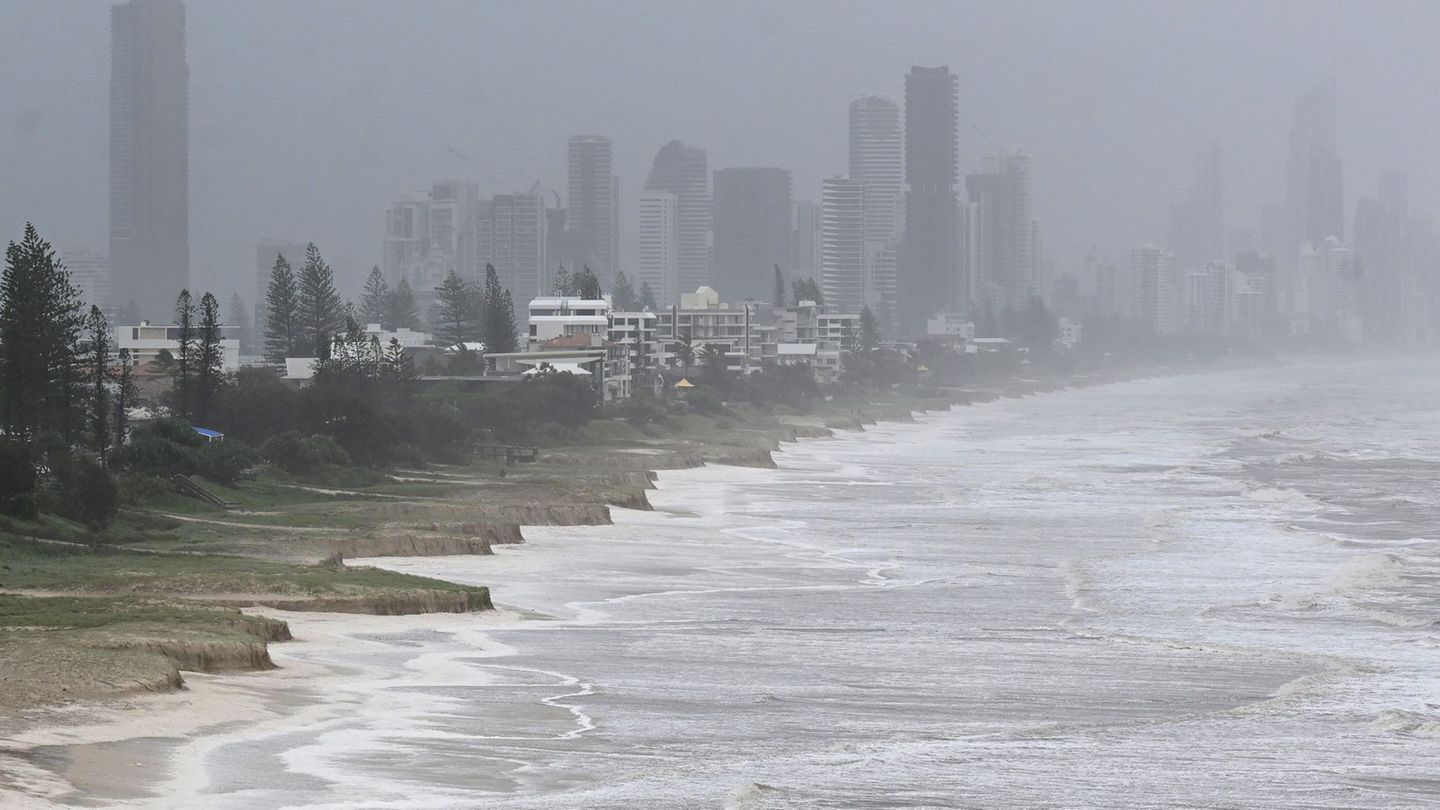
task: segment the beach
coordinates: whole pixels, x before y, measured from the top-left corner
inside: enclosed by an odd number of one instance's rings
[[[140,807],[1157,807],[1427,807],[1440,799],[1430,764],[1440,752],[1435,521],[1440,503],[1430,484],[1440,469],[1440,386],[1429,363],[1399,360],[1383,363],[1318,362],[1137,381],[974,405],[787,447],[774,470],[718,466],[662,472],[648,510],[612,509],[613,525],[525,527],[526,544],[496,547],[494,556],[376,558],[366,564],[492,588],[495,613],[386,617],[264,612],[288,622],[297,641],[270,645],[276,672],[188,677],[189,690],[74,711],[72,722],[6,739],[5,780],[54,801]]]

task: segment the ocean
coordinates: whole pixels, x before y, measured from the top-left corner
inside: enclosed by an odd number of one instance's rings
[[[662,473],[651,511],[614,510],[614,526],[526,528],[527,543],[487,557],[382,559],[375,563],[398,570],[488,586],[513,620],[439,629],[380,619],[349,647],[272,646],[276,663],[330,667],[338,710],[219,737],[202,758],[206,806],[337,808],[1412,808],[1440,806],[1440,490],[1440,365],[1414,360],[1324,362],[1143,380],[966,407],[784,448],[775,470],[716,467]]]

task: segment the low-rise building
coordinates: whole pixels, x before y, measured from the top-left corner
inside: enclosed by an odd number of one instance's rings
[[[606,336],[609,331],[610,298],[586,299],[575,296],[549,296],[532,299],[528,308],[527,348],[534,348],[545,342],[555,338],[578,334]]]
[[[126,349],[136,366],[143,366],[153,362],[165,351],[173,358],[180,352],[180,327],[172,325],[153,325],[145,320],[135,326],[115,326],[115,351]],[[221,326],[222,371],[229,373],[240,369],[240,352],[239,327]],[[198,328],[195,338],[198,344]]]

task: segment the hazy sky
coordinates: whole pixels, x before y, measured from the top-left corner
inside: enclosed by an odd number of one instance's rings
[[[903,76],[912,64],[949,65],[960,77],[962,171],[997,149],[1024,149],[1034,157],[1035,208],[1056,270],[1075,268],[1093,244],[1104,256],[1164,237],[1169,202],[1191,181],[1195,153],[1209,139],[1222,145],[1227,163],[1227,226],[1252,224],[1261,204],[1280,200],[1286,139],[1294,96],[1327,74],[1337,78],[1347,203],[1374,192],[1380,169],[1400,166],[1411,172],[1412,206],[1432,209],[1440,176],[1439,3],[1007,2],[546,2],[323,0],[187,0],[191,115],[191,246],[195,287],[251,290],[255,241],[266,235],[316,241],[341,273],[357,277],[379,260],[383,212],[390,200],[449,175],[478,180],[484,193],[527,189],[535,182],[564,191],[566,138],[581,132],[612,136],[627,212],[658,148],[673,137],[708,148],[711,168],[768,164],[792,170],[797,198],[818,199],[821,178],[846,173],[846,105],[858,94],[877,93],[903,99]],[[27,218],[58,246],[107,250],[109,3],[87,0],[0,0],[0,238],[17,238]]]

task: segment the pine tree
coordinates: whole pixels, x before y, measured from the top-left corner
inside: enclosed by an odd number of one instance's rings
[[[452,268],[436,292],[437,300],[435,336],[438,345],[451,346],[474,339],[476,333],[474,319],[474,296],[470,287]]]
[[[553,293],[557,296],[571,296],[575,294],[574,280],[570,272],[566,269],[564,265],[560,264],[553,282]]]
[[[297,309],[298,288],[292,269],[283,256],[278,254],[271,274],[266,297],[267,316],[264,354],[267,362],[276,365],[283,365],[286,357],[295,357],[300,343],[300,328]]]
[[[3,272],[0,276],[0,426],[9,434],[25,437],[48,431],[70,432],[76,345],[83,320],[78,293],[48,242],[40,238],[35,228],[27,222],[21,243],[9,242]]]
[[[507,288],[502,293],[500,309],[503,319],[502,326],[497,333],[503,338],[508,338],[508,342],[503,342],[499,345],[507,347],[494,351],[518,351],[518,331],[515,316],[514,304],[511,293]]]
[[[513,304],[508,291],[502,287],[493,265],[487,263],[483,298],[484,316],[483,314],[484,340],[488,352],[495,353],[515,352],[517,341]]]
[[[639,308],[639,302],[634,289],[626,275],[622,270],[616,274],[612,296],[615,309],[619,311],[633,311]]]
[[[300,346],[312,351],[314,357],[322,359],[328,356],[331,341],[336,333],[343,326],[341,301],[334,285],[333,273],[313,242],[307,245],[305,264],[298,277],[298,294],[296,308],[300,329]]]
[[[792,281],[793,305],[798,306],[801,301],[812,301],[819,306],[823,307],[825,302],[822,291],[814,279],[806,278]]]
[[[114,440],[115,446],[123,446],[128,432],[128,409],[134,402],[137,395],[133,377],[134,362],[128,348],[121,348],[118,353],[118,373],[116,379],[115,423]]]
[[[200,319],[195,365],[196,378],[195,409],[197,419],[202,421],[208,420],[222,380],[223,368],[223,348],[219,305],[214,295],[208,292],[202,296],[200,307]]]
[[[588,265],[584,265],[582,271],[574,280],[575,294],[579,297],[586,300],[598,300],[604,295],[598,277]]]
[[[412,361],[397,338],[392,337],[385,348],[384,355],[381,364],[381,375],[385,379],[397,382],[406,382],[414,378],[414,369]]]
[[[402,279],[393,291],[388,294],[385,299],[383,323],[390,329],[418,329],[419,315],[413,292],[407,280]]]
[[[106,464],[110,438],[110,400],[108,384],[111,376],[111,335],[109,325],[99,307],[92,305],[86,323],[89,332],[90,352],[89,360],[90,370],[90,381],[89,388],[90,404],[88,411],[93,449],[98,455],[102,465]]]
[[[653,291],[648,282],[642,282],[640,293],[640,304],[643,310],[652,311],[657,309],[656,299]]]
[[[784,276],[777,262],[774,266],[774,275],[775,283],[772,301],[773,305],[777,308],[784,308],[786,303],[786,288]]]
[[[371,324],[380,324],[382,328],[395,328],[387,320],[387,299],[390,295],[390,290],[382,272],[375,265],[366,280],[359,308],[359,315],[366,325]]]
[[[175,377],[173,389],[174,406],[182,419],[190,419],[194,394],[192,379],[196,360],[194,319],[196,310],[191,294],[188,289],[182,289],[176,301],[175,312],[178,331],[178,346],[175,358]]]

